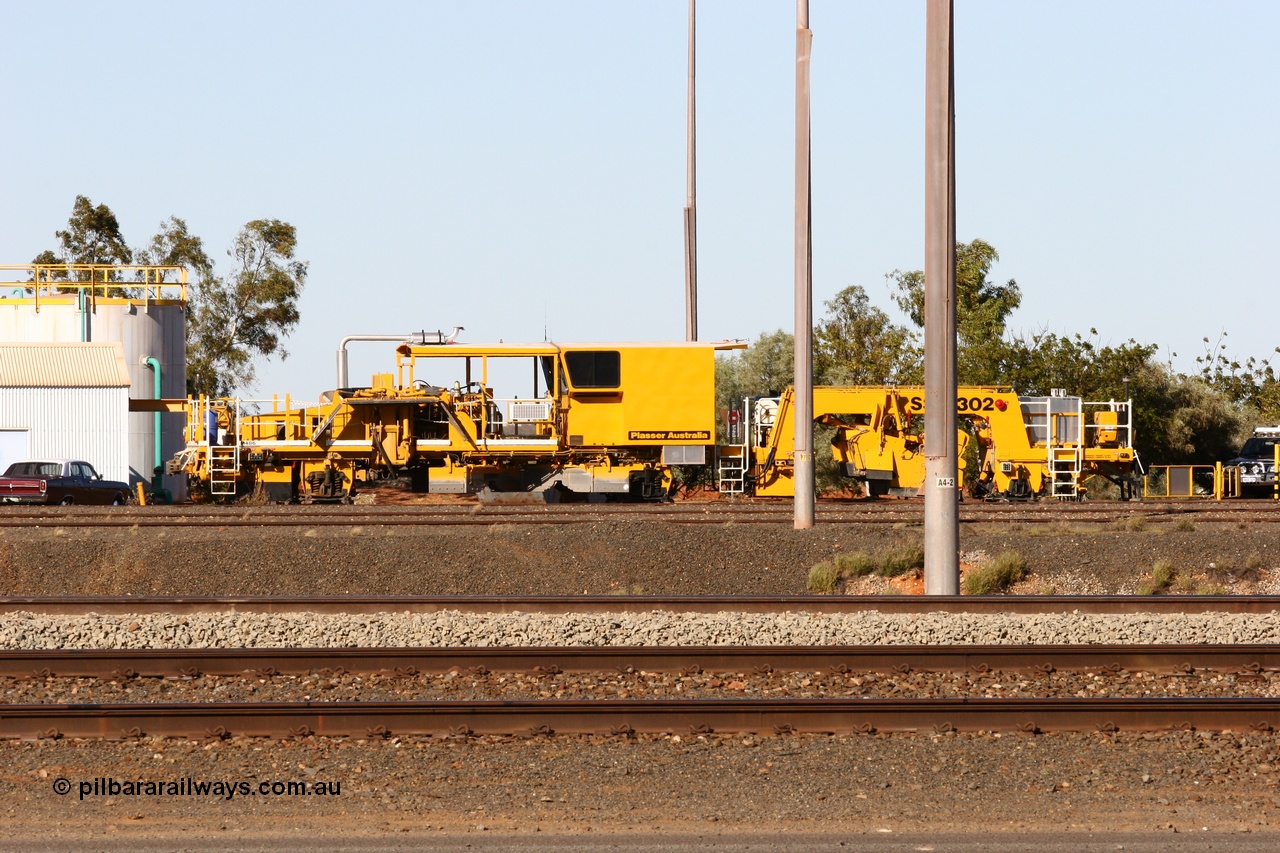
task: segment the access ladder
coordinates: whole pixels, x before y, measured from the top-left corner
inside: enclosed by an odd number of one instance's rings
[[[239,428],[240,402],[237,397],[227,400],[206,400],[206,411],[201,413],[200,422],[203,428],[206,469],[209,474],[210,495],[235,495],[240,472],[241,458],[241,441]],[[220,422],[230,423],[229,428],[221,430],[215,425]],[[225,412],[226,417],[218,417]]]
[[[718,489],[720,493],[732,495],[745,493],[747,448],[741,445],[729,445],[717,448],[718,461],[717,466],[717,475]]]

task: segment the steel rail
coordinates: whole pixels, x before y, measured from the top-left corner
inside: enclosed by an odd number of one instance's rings
[[[583,517],[523,518],[514,521],[480,517],[428,520],[405,518],[334,518],[219,519],[174,521],[167,519],[85,519],[54,523],[42,522],[16,522],[10,519],[0,519],[0,528],[45,528],[54,527],[87,528],[208,528],[225,529],[235,527],[260,528],[301,528],[371,526],[491,527],[499,523],[538,526],[563,526],[599,523],[608,519]],[[876,517],[852,519],[821,519],[824,525],[867,525],[920,524],[919,518],[897,518]],[[663,524],[722,525],[729,519],[705,517],[668,517],[660,520]],[[763,525],[784,526],[785,520],[780,518],[736,517],[731,520],[737,525]],[[1072,524],[1112,525],[1116,520],[1115,516],[1071,519]],[[1004,523],[1043,523],[1063,520],[1055,518],[1034,519],[1004,518],[999,520]],[[1265,521],[1261,519],[1217,518],[1200,518],[1201,523],[1240,521],[1244,520]],[[1165,517],[1145,517],[1144,521],[1151,524],[1174,523],[1177,519]],[[961,525],[989,522],[993,519],[960,518]]]
[[[527,524],[574,524],[613,520],[653,520],[668,523],[717,524],[733,519],[735,523],[782,524],[789,520],[784,507],[733,503],[650,505],[578,505],[539,507],[488,507],[476,505],[452,507],[252,507],[155,507],[126,509],[86,508],[5,508],[0,514],[0,527],[72,526],[77,527],[149,527],[158,526],[225,527],[258,526],[432,525],[483,526],[503,522]],[[1189,519],[1205,523],[1248,520],[1263,522],[1280,520],[1280,507],[1269,502],[1203,506],[1174,502],[1095,502],[1089,503],[1019,504],[1002,505],[968,504],[960,509],[961,523],[1066,521],[1083,524],[1103,524],[1134,516],[1155,524]],[[870,504],[822,506],[818,518],[829,524],[884,524],[921,521],[923,509],[917,504]]]
[[[337,514],[374,512],[519,514],[529,512],[556,513],[595,512],[625,514],[694,511],[751,511],[790,514],[787,502],[774,498],[733,497],[632,503],[620,502],[599,504],[580,502],[522,504],[484,503],[461,496],[445,503],[292,504],[246,504],[194,503],[115,507],[84,505],[66,506],[5,504],[6,511],[34,514],[89,512],[122,513],[194,513],[297,512]],[[1175,508],[1181,511],[1211,510],[1215,508],[1240,509],[1268,512],[1280,511],[1280,502],[1266,498],[1210,500],[1150,498],[1129,500],[1092,499],[1077,501],[963,501],[961,507],[971,511],[1084,512],[1100,509],[1131,508],[1135,510]],[[822,498],[819,507],[830,512],[874,512],[921,511],[923,502],[914,498]]]
[[[187,513],[301,512],[330,514],[376,512],[449,513],[483,512],[492,514],[538,512],[549,513],[571,513],[584,511],[624,514],[693,511],[752,511],[788,514],[792,511],[785,501],[776,498],[716,497],[633,503],[622,502],[598,504],[578,502],[522,504],[508,503],[484,503],[462,495],[453,500],[438,503],[296,504],[197,503],[138,505],[111,508],[91,505],[62,506],[9,504],[4,507],[9,512],[34,514],[63,512],[152,513],[156,512]],[[962,501],[962,507],[972,511],[1086,512],[1096,509],[1132,508],[1140,512],[1145,508],[1176,508],[1182,511],[1219,508],[1280,511],[1280,502],[1268,498],[1214,500],[1148,498],[1131,500],[1095,499],[1075,501],[1036,500],[1032,501]],[[923,509],[919,498],[820,498],[819,508],[832,512],[888,512]]]
[[[198,649],[0,650],[0,677],[20,678],[81,677],[124,679],[137,677],[264,676],[333,672],[403,676],[451,671],[556,673],[679,672],[777,673],[792,672],[896,672],[925,671],[982,673],[1012,671],[1048,673],[1058,671],[1120,672],[1143,671],[1188,675],[1206,670],[1250,674],[1280,670],[1280,645],[1177,645],[785,646],[621,647],[266,648]]]
[[[259,703],[0,705],[0,738],[85,738],[262,736],[266,737],[337,736],[348,737],[510,735],[671,733],[685,735],[756,733],[993,732],[1217,730],[1271,732],[1280,726],[1280,699],[1268,698],[1142,698],[860,699],[788,699],[440,701]]]
[[[428,613],[451,611],[466,613],[647,613],[651,612],[776,614],[792,612],[844,614],[870,612],[905,614],[928,613],[1021,614],[1056,613],[1111,614],[1280,613],[1280,596],[1144,596],[1124,595],[1100,596],[1009,595],[967,596],[709,595],[665,596],[599,595],[500,596],[378,596],[89,597],[0,597],[0,614],[19,612],[72,615],[165,613],[174,615],[219,612],[281,613]]]

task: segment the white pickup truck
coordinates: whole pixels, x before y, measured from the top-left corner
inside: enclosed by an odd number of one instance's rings
[[[1248,495],[1271,494],[1276,482],[1276,446],[1280,441],[1280,427],[1258,427],[1252,436],[1248,439],[1236,458],[1229,461],[1224,465],[1237,467],[1240,472],[1241,494]]]

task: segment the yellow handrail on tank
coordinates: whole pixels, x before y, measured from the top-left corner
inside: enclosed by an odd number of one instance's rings
[[[32,298],[38,313],[42,295],[47,299],[61,295],[80,292],[91,300],[115,296],[111,291],[142,289],[142,295],[136,298],[145,301],[171,300],[188,302],[188,272],[185,267],[164,265],[70,264],[19,264],[15,265],[0,265],[0,274],[18,272],[27,274],[27,279],[0,278],[0,292],[7,288],[22,289],[19,299]]]

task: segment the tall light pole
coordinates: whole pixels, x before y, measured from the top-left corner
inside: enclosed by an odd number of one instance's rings
[[[797,0],[795,172],[795,245],[794,364],[793,400],[795,409],[794,466],[794,529],[811,529],[814,523],[815,501],[815,477],[813,445],[812,316],[811,244],[810,79],[812,32],[809,28],[808,0]]]
[[[697,306],[696,193],[696,121],[695,46],[696,0],[688,0],[688,65],[687,98],[687,201],[684,212],[685,278],[686,304],[686,341],[696,341],[698,337]]]
[[[953,12],[953,0],[927,0],[926,68],[925,341],[925,555],[924,578],[926,595],[955,595],[959,593],[958,448],[956,429],[956,390],[955,233]]]

